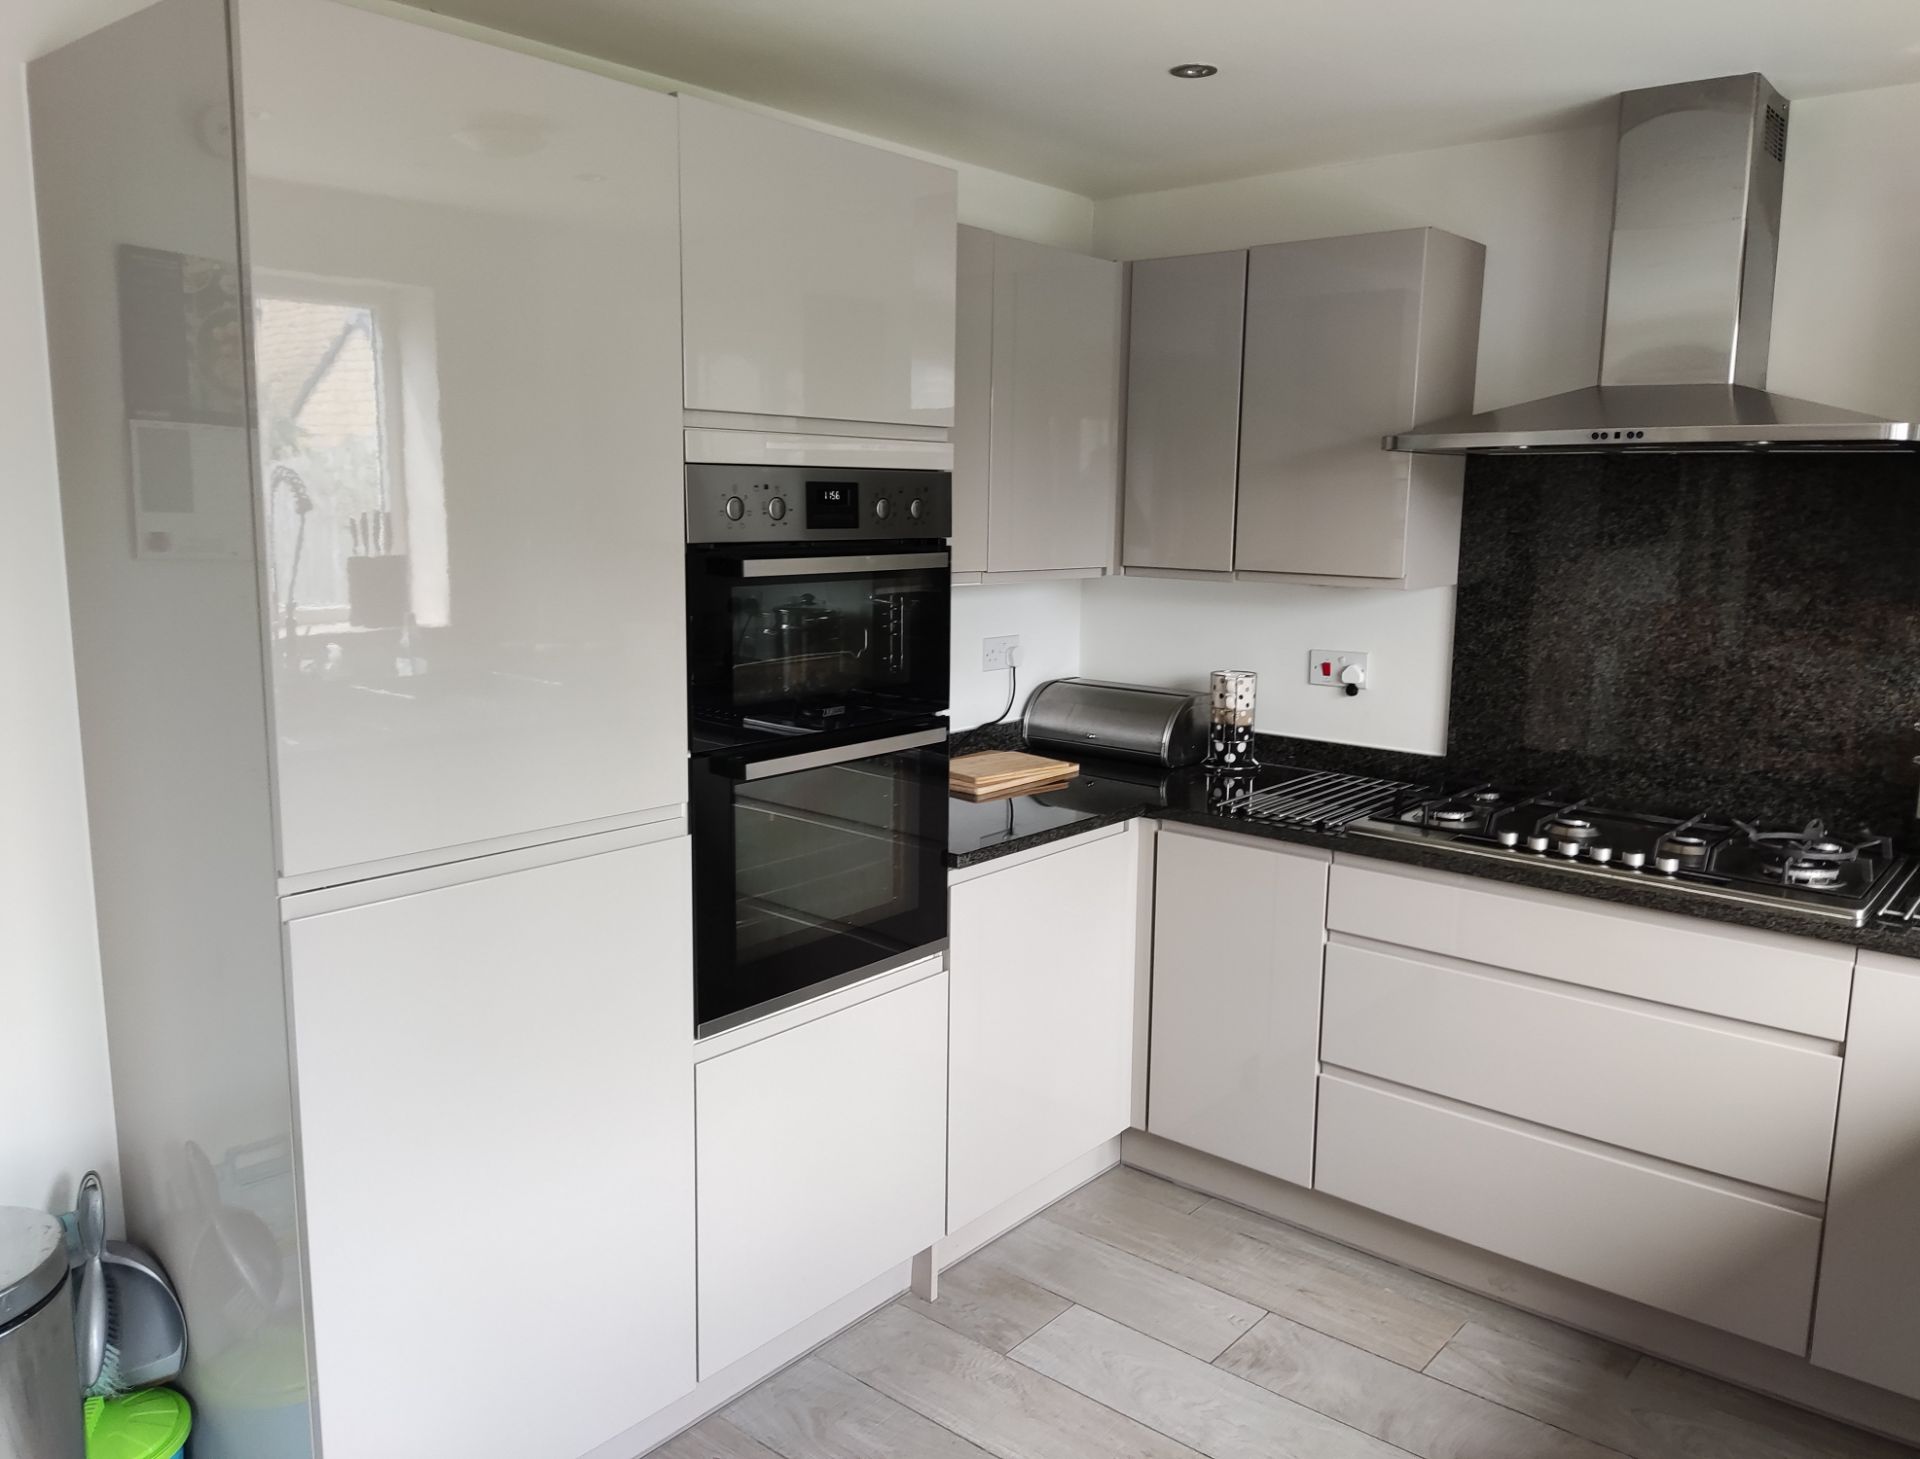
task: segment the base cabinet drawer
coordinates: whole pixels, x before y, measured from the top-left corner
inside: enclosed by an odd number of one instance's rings
[[[702,1062],[696,1069],[699,1373],[706,1378],[935,1242],[944,1230],[947,980],[944,972]]]
[[[1519,887],[1494,886],[1483,880],[1428,870],[1361,863],[1338,857],[1331,875],[1327,919],[1331,931],[1586,986],[1834,1041],[1845,1037],[1854,958],[1853,949],[1796,937]]]
[[[1327,950],[1322,1062],[1817,1202],[1825,1200],[1841,1071],[1841,1057],[1795,1036],[1731,1024],[1577,987],[1376,945],[1354,943],[1336,935]]]
[[[1336,1197],[1565,1277],[1797,1354],[1806,1352],[1822,1223],[1818,1218],[1660,1168],[1609,1156],[1572,1140],[1328,1074],[1320,1080],[1316,1188]]]

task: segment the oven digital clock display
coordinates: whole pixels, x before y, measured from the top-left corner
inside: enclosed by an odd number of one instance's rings
[[[806,526],[808,530],[856,528],[859,524],[858,483],[841,481],[809,481],[806,485]]]

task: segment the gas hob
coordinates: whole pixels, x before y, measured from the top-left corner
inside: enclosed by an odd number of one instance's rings
[[[1903,881],[1910,865],[1885,838],[1833,835],[1818,821],[1786,826],[1706,816],[1672,818],[1598,807],[1585,800],[1509,789],[1490,784],[1453,791],[1415,790],[1397,795],[1392,804],[1347,825],[1351,833],[1414,842],[1471,855],[1526,861],[1578,875],[1609,877],[1665,886],[1676,892],[1760,905],[1863,925],[1896,882]]]

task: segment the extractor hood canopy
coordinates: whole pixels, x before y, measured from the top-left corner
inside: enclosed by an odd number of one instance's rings
[[[1619,97],[1619,158],[1599,385],[1508,407],[1429,423],[1385,440],[1387,449],[1448,454],[1620,450],[1908,449],[1920,443],[1920,426],[1768,392],[1765,387],[1790,106],[1758,73],[1628,92]]]

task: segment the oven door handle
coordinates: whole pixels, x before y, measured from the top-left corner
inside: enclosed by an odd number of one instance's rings
[[[945,742],[949,736],[947,728],[938,728],[866,741],[854,744],[751,762],[736,762],[734,769],[735,779],[758,780],[800,771],[822,768],[899,751],[926,747]]]
[[[731,565],[733,574],[745,578],[774,578],[847,573],[897,571],[920,569],[946,569],[950,563],[950,553],[932,552],[885,554],[841,554],[794,557],[748,558]]]

